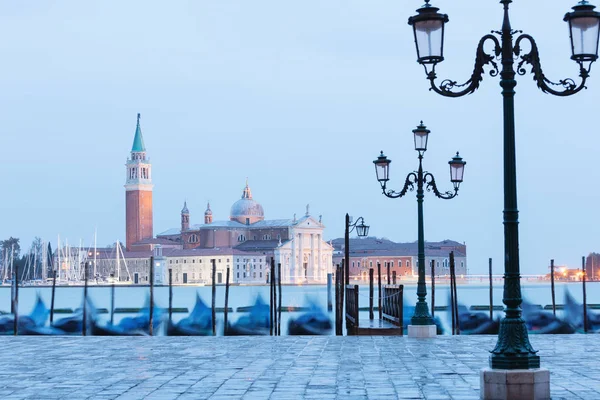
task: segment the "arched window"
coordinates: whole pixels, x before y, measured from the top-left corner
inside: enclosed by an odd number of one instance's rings
[[[197,235],[195,234],[191,234],[193,235],[190,235],[188,239],[188,243],[198,243],[199,240]]]
[[[238,236],[238,242],[242,242],[246,241],[246,239],[245,235],[242,234]]]

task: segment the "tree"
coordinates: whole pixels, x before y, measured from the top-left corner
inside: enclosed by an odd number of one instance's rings
[[[7,253],[10,260],[11,254],[15,259],[19,257],[21,248],[19,243],[20,239],[11,237],[6,240],[0,241],[0,248],[2,252],[2,259]]]

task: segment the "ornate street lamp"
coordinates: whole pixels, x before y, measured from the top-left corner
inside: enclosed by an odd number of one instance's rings
[[[504,110],[504,174],[505,278],[504,291],[505,317],[502,321],[497,344],[490,357],[491,369],[528,369],[539,368],[540,360],[529,342],[527,328],[522,317],[518,238],[518,220],[515,153],[514,89],[516,85],[515,76],[527,74],[525,63],[529,65],[535,81],[543,92],[559,96],[573,95],[583,89],[589,76],[591,65],[598,57],[598,46],[600,31],[600,13],[595,11],[595,7],[585,0],[580,1],[563,19],[569,24],[572,54],[571,58],[578,63],[581,81],[578,85],[570,78],[552,82],[547,78],[542,70],[537,44],[531,36],[512,29],[509,16],[509,7],[513,0],[501,0],[504,10],[502,29],[482,37],[477,48],[474,72],[466,83],[460,84],[447,78],[436,85],[436,65],[443,60],[444,25],[449,19],[426,0],[426,4],[407,22],[413,27],[418,60],[424,67],[433,91],[446,97],[459,97],[476,92],[484,75],[484,66],[490,67],[489,75],[493,77],[500,75]],[[494,48],[491,54],[484,50],[485,43],[490,41]],[[523,42],[528,45],[524,51]]]
[[[417,295],[418,299],[411,322],[412,326],[429,326],[432,332],[431,336],[435,335],[435,326],[425,299],[427,294],[425,283],[425,256],[423,210],[424,185],[427,191],[432,191],[439,198],[448,200],[457,196],[460,184],[463,179],[465,163],[458,154],[449,162],[451,179],[454,186],[454,191],[440,192],[437,187],[434,177],[431,173],[423,171],[422,164],[423,156],[427,148],[428,136],[430,132],[422,123],[413,131],[414,137],[415,149],[418,153],[419,165],[418,170],[407,175],[403,189],[399,192],[387,189],[387,183],[389,179],[389,166],[391,162],[383,153],[374,161],[377,179],[381,186],[383,194],[390,198],[399,198],[404,196],[408,190],[414,191],[414,185],[417,184],[418,222],[418,280]],[[409,327],[409,336],[411,336],[411,325]]]

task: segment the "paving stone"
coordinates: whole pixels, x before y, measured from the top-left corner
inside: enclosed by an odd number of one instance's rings
[[[0,359],[0,399],[113,399],[126,400],[149,399],[301,399],[441,399],[474,400],[479,398],[480,370],[488,366],[489,351],[498,340],[495,336],[439,336],[434,339],[418,340],[402,337],[239,337],[176,338],[172,337],[141,338],[81,337],[0,337],[0,345],[12,350]],[[531,335],[530,340],[541,356],[542,366],[550,371],[551,393],[553,399],[600,399],[600,353],[595,335]]]

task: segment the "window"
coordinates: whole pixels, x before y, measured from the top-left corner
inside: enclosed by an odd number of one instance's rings
[[[255,235],[253,235],[253,240],[256,240],[257,236]]]
[[[238,238],[238,242],[244,242],[246,240],[245,235],[241,234],[243,235],[239,235]]]
[[[202,259],[199,259],[199,263],[202,263]]]
[[[221,263],[221,259],[218,259],[218,263]]]
[[[353,260],[352,265],[353,269],[355,267],[355,263]]]
[[[253,273],[253,278],[256,278],[256,272]]]
[[[195,259],[192,259],[192,263],[195,263]]]
[[[260,278],[262,278],[262,272],[258,273],[260,274]]]
[[[227,259],[226,262],[229,263],[229,259]]]
[[[198,243],[199,241],[198,236],[195,234],[191,234],[193,235],[190,235],[188,239],[188,243]]]
[[[239,271],[238,273],[237,271],[237,277],[239,280],[240,275]]]
[[[243,273],[243,278],[246,278],[246,272]]]
[[[180,260],[175,260],[175,263],[178,264],[178,261]]]
[[[174,260],[169,260],[169,264],[172,264],[172,261]]]
[[[183,263],[186,263],[187,260],[185,259],[184,258]]]
[[[369,263],[369,267],[372,268],[373,267],[373,263],[371,260]]]

